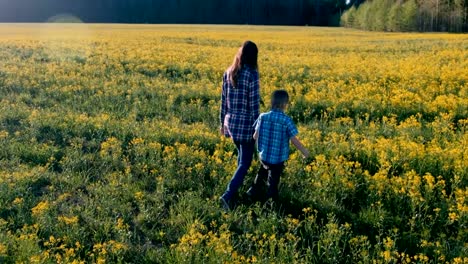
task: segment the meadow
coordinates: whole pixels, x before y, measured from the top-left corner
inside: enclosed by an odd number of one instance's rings
[[[339,28],[226,26],[142,25],[0,24],[0,263],[468,263],[468,36],[460,34],[372,33]],[[287,112],[298,125],[301,139],[311,152],[312,158],[304,161],[294,149],[280,183],[280,203],[273,206],[247,203],[242,196],[259,166],[256,158],[240,194],[238,205],[228,214],[221,210],[218,201],[235,169],[236,153],[233,143],[218,133],[222,75],[242,42],[248,38],[258,44],[263,111],[268,110],[269,95],[274,89],[283,88],[290,92],[291,103]]]

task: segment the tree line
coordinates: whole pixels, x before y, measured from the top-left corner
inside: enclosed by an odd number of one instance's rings
[[[210,0],[137,0],[77,0],[73,1],[55,0],[0,0],[0,22],[45,22],[49,18],[59,14],[66,13],[73,14],[85,22],[94,23],[175,23],[228,24],[255,24],[278,25],[299,25],[338,26],[341,13],[346,7],[346,0]]]
[[[371,1],[369,0],[359,5],[354,5],[341,15],[341,25],[347,27],[376,31],[420,31],[422,32],[433,31],[468,32],[468,0],[375,0]]]

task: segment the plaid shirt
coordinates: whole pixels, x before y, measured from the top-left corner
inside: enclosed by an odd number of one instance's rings
[[[221,126],[224,126],[225,130],[225,135],[232,138],[234,141],[241,142],[249,141],[253,140],[254,124],[259,115],[259,105],[260,101],[259,88],[259,76],[257,71],[248,66],[243,66],[238,73],[237,87],[234,87],[230,80],[227,71],[223,76],[223,82],[220,120]]]
[[[283,112],[280,110],[274,109],[269,112],[261,114],[256,122],[255,130],[257,131],[258,135],[257,146],[260,158],[261,161],[272,164],[278,164],[285,161],[289,158],[289,140],[298,134],[298,131],[291,118],[289,117]]]

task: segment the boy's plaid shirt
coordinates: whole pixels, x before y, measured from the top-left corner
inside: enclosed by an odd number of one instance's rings
[[[289,117],[283,112],[280,110],[274,109],[269,112],[261,114],[255,124],[256,124],[255,129],[258,134],[257,147],[261,161],[271,164],[278,164],[285,161],[289,158],[289,143],[290,139],[298,134],[298,131],[291,118]]]
[[[259,94],[259,76],[258,71],[248,66],[243,66],[238,73],[237,87],[234,87],[230,80],[228,73],[224,73],[223,77],[222,98],[220,120],[221,126],[224,126],[226,136],[230,136],[234,141],[243,142],[253,140],[254,126],[254,121],[258,118],[259,114],[260,95]]]

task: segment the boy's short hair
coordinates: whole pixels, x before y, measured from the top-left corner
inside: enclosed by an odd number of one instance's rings
[[[275,90],[272,94],[271,101],[271,105],[272,109],[280,109],[289,102],[289,96],[286,90]]]

